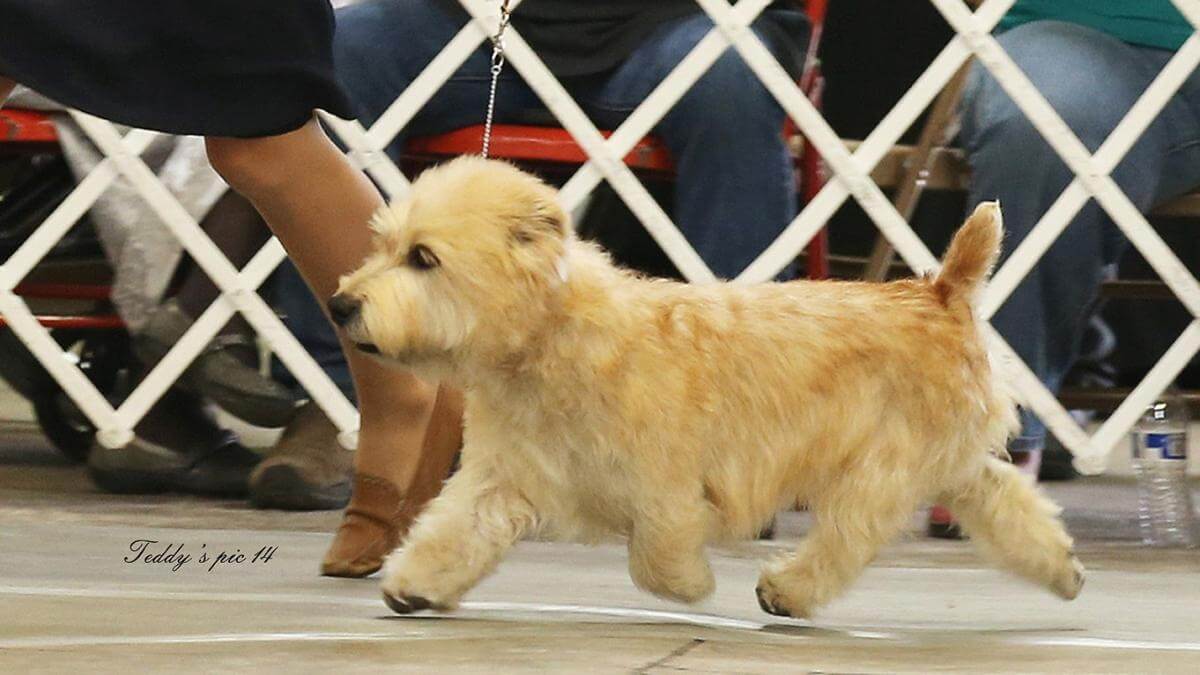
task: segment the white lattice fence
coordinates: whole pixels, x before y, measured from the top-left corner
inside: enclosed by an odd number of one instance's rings
[[[358,423],[355,409],[255,291],[286,256],[277,240],[271,239],[241,271],[235,269],[155,174],[139,158],[156,134],[138,129],[122,137],[112,124],[77,111],[71,114],[106,157],[79,185],[0,269],[0,311],[21,340],[98,429],[98,441],[109,447],[119,447],[131,441],[134,427],[199,354],[237,310],[268,343],[343,432],[342,442],[353,447]],[[48,331],[39,324],[23,300],[12,290],[119,176],[124,176],[219,288],[221,295],[116,409],[68,359]]]
[[[253,291],[283,257],[277,243],[268,244],[242,272],[234,269],[137,157],[150,138],[146,132],[132,132],[122,141],[108,123],[77,114],[86,130],[108,156],[0,272],[0,309],[23,340],[102,431],[102,443],[124,443],[134,425],[235,310],[244,313],[345,433],[358,423],[351,407]],[[957,33],[857,150],[851,154],[820,114],[748,26],[771,0],[696,0],[716,25],[607,140],[514,28],[505,36],[508,60],[590,158],[563,187],[559,195],[565,209],[574,210],[603,179],[609,182],[689,281],[710,283],[715,277],[622,159],[728,48],[736,49],[825,160],[834,177],[736,282],[743,283],[769,280],[800,252],[843,203],[852,196],[911,267],[919,272],[936,268],[938,262],[869,176],[874,168],[967,59],[973,56],[986,66],[1077,176],[995,277],[984,300],[983,314],[990,318],[1090,197],[1096,199],[1195,317],[1200,318],[1200,286],[1108,175],[1200,62],[1200,32],[1194,33],[1093,156],[989,34],[1015,0],[985,0],[974,14],[959,0],[931,0]],[[121,407],[114,410],[61,352],[11,290],[119,173],[128,177],[224,293]],[[350,149],[350,156],[393,197],[403,196],[409,182],[382,151],[476,48],[485,42],[497,22],[498,4],[484,0],[459,0],[473,18],[369,130],[354,122],[327,120]],[[1200,320],[1193,321],[1146,377],[1094,436],[1089,437],[994,331],[990,332],[1023,397],[1074,454],[1081,471],[1102,472],[1108,453],[1131,427],[1141,410],[1169,384],[1200,347]],[[1172,0],[1194,26],[1200,26],[1200,1]]]

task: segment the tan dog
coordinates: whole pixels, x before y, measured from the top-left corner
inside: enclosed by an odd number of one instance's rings
[[[575,239],[552,188],[506,164],[467,157],[423,173],[408,199],[376,215],[377,248],[361,269],[345,278],[330,310],[359,347],[429,379],[448,381],[468,392],[462,465],[384,567],[383,591],[395,612],[450,608],[488,573],[517,539],[536,529],[555,536],[592,540],[614,533],[628,537],[630,574],[640,589],[688,603],[710,595],[715,581],[703,551],[707,542],[753,536],[781,508],[803,500],[818,520],[796,553],[766,564],[756,591],[762,608],[777,615],[805,616],[843,591],[923,503],[938,499],[952,508],[967,533],[1006,568],[1071,599],[1079,592],[1084,576],[1054,507],[1000,458],[1016,421],[1014,405],[994,375],[970,305],[996,257],[1002,233],[998,206],[982,204],[957,234],[938,277],[883,284],[808,281],[755,285],[695,285],[649,280],[616,268],[596,246]]]

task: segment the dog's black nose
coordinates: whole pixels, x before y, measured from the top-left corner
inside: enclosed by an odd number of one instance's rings
[[[361,302],[344,294],[336,294],[327,302],[327,308],[334,323],[339,326],[344,326],[353,320],[358,314],[361,308]]]

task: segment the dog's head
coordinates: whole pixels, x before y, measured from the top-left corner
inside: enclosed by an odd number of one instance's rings
[[[358,270],[342,278],[338,292],[329,302],[330,314],[358,348],[410,367],[442,365],[459,356],[483,350],[501,358],[506,350],[520,349],[520,343],[540,323],[566,280],[565,254],[571,235],[568,219],[556,202],[556,192],[538,179],[502,162],[466,156],[421,174],[407,199],[383,208],[371,221],[376,234],[371,254]]]

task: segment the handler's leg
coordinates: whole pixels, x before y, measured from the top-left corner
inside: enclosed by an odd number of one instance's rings
[[[252,139],[208,138],[209,155],[215,168],[256,207],[283,244],[319,299],[333,295],[340,276],[359,266],[370,247],[369,218],[383,201],[365,175],[354,169],[314,121],[295,131],[274,137]],[[434,411],[437,388],[406,373],[380,365],[351,349],[345,350],[356,385],[362,420],[356,462],[357,475],[375,477],[371,484],[376,503],[361,504],[363,495],[354,496],[335,545],[339,566],[326,559],[325,573],[354,576],[368,574],[382,565],[382,558],[404,532],[415,514],[400,507],[401,495],[409,490],[418,468],[427,430]],[[386,532],[364,525],[356,515],[366,513],[387,524]],[[457,450],[457,435],[445,444],[435,443],[436,449],[451,454]]]

